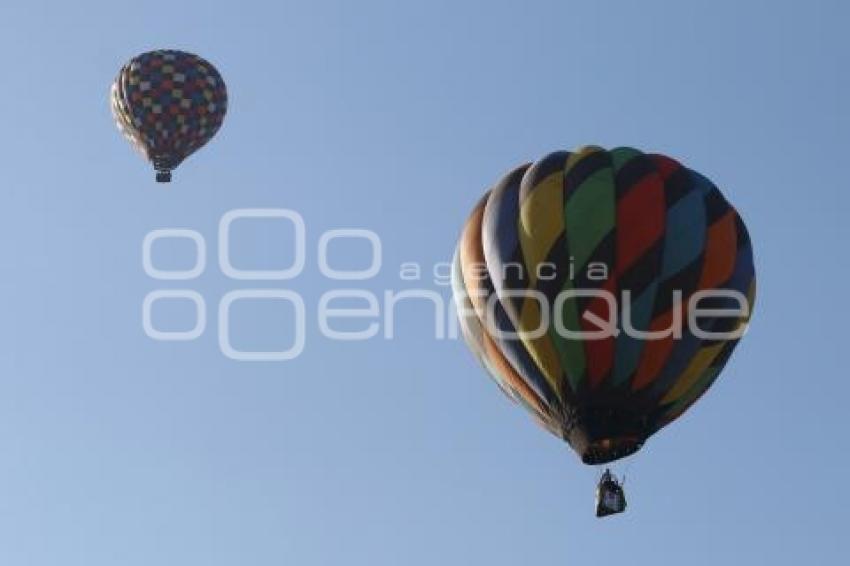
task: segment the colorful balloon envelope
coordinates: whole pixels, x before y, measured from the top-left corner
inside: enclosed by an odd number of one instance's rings
[[[651,435],[680,416],[712,385],[734,350],[752,312],[755,278],[751,242],[742,219],[710,180],[670,158],[625,147],[609,150],[586,146],[574,152],[558,151],[508,172],[475,206],[464,228],[454,257],[453,288],[465,341],[504,392],[531,412],[540,424],[569,443],[587,465],[614,461],[637,451]]]
[[[206,144],[221,127],[227,108],[227,90],[223,79],[214,66],[197,55],[176,50],[156,50],[136,56],[121,69],[111,88],[111,108],[118,127],[130,142],[155,167],[157,181],[170,182],[171,171],[190,155]]]

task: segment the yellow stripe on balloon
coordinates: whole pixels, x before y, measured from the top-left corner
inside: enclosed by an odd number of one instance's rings
[[[567,172],[571,169],[580,161],[592,154],[605,151],[605,149],[599,146],[590,145],[580,147],[577,151],[571,153],[567,161],[565,169]]]
[[[564,230],[563,171],[558,171],[548,176],[530,191],[529,197],[521,204],[518,235],[525,263],[528,288],[534,288],[536,284],[538,265],[544,262],[555,242]]]
[[[523,302],[520,317],[520,338],[527,350],[561,402],[565,401],[560,394],[561,389],[560,385],[563,373],[558,353],[551,341],[548,331],[538,338],[534,338],[527,335],[540,327],[541,322],[540,303],[533,298],[526,298]]]
[[[673,402],[686,393],[696,382],[703,373],[711,364],[725,345],[725,342],[721,342],[700,349],[692,359],[690,363],[684,371],[680,375],[675,384],[665,396],[660,403],[662,404]]]

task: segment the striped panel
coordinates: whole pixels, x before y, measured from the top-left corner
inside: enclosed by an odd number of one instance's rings
[[[616,148],[612,153],[616,171],[617,207],[617,254],[615,270],[618,283],[617,295],[621,298],[619,326],[622,330],[625,324],[637,330],[646,331],[650,326],[657,287],[656,281],[661,262],[662,240],[665,230],[666,214],[664,194],[664,177],[658,173],[651,157],[631,148]],[[643,341],[624,332],[616,338],[616,352],[611,386],[617,386],[628,381],[636,370],[643,348]],[[626,304],[623,292],[629,295],[628,311],[624,312]]]
[[[671,328],[674,322],[674,292],[681,291],[683,302],[696,288],[701,270],[706,228],[704,196],[690,185],[691,177],[687,170],[680,168],[668,176],[665,185],[665,198],[668,204],[665,220],[665,230],[660,275],[653,308],[654,314],[650,327],[651,332],[660,332]],[[673,335],[666,338],[647,341],[637,370],[631,382],[633,389],[641,389],[648,386],[658,375],[675,347]]]
[[[599,148],[586,148],[579,153],[579,158],[568,167],[565,180],[565,233],[575,266],[575,277],[571,284],[573,289],[601,289],[612,291],[613,282],[611,269],[614,264],[616,235],[616,194],[612,159],[609,153]],[[586,385],[597,387],[609,372],[612,365],[614,345],[612,337],[600,340],[583,341]],[[604,320],[611,320],[607,302],[601,298],[576,299],[578,330],[589,333],[600,330],[586,318],[586,314]],[[605,265],[608,269],[608,279],[600,282],[590,276],[589,268],[594,265]]]
[[[476,206],[467,222],[459,243],[462,281],[470,296],[470,300],[477,315],[485,329],[492,328],[507,333],[513,333],[517,330],[504,308],[504,304],[495,296],[489,313],[487,305],[490,297],[495,295],[495,290],[492,282],[496,280],[485,261],[482,240],[482,224],[486,206],[492,201],[494,193],[488,193]],[[541,370],[534,359],[518,340],[494,336],[490,337],[508,360],[514,369],[546,404],[550,411],[556,413],[560,412],[561,401],[558,395],[558,390]],[[501,196],[509,195],[511,191],[504,191]]]
[[[462,280],[460,254],[456,251],[452,269],[452,282],[455,299],[457,303],[458,317],[464,338],[478,360],[508,398],[522,405],[535,416],[540,424],[554,433],[560,435],[560,423],[550,413],[546,404],[527,384],[516,372],[484,329],[473,308]]]

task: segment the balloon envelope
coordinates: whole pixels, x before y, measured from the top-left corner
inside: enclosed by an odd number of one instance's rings
[[[586,464],[613,461],[637,451],[650,436],[682,414],[711,386],[731,355],[749,319],[756,289],[751,242],[741,217],[708,179],[668,157],[624,147],[608,150],[589,146],[574,152],[559,151],[508,172],[477,204],[466,223],[454,257],[453,287],[464,337],[468,345],[508,397],[525,406],[544,427],[568,442]],[[703,309],[693,325],[688,316],[692,305]]]
[[[227,90],[223,79],[214,66],[197,55],[175,50],[156,50],[136,56],[121,69],[111,88],[111,107],[118,127],[131,143],[157,169],[157,181],[170,181],[170,172],[191,154],[207,143],[221,127],[227,108]]]

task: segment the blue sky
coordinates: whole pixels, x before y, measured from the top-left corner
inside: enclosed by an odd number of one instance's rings
[[[842,165],[850,142],[848,8],[845,2],[429,2],[119,3],[20,3],[4,5],[0,19],[2,200],[0,335],[0,563],[14,565],[266,565],[596,564],[841,563],[848,492],[837,483],[848,476],[846,401],[850,392],[843,365],[848,194]],[[501,396],[460,341],[434,341],[428,305],[411,303],[399,311],[396,339],[341,344],[320,337],[314,314],[321,293],[334,287],[316,268],[316,245],[324,230],[367,227],[383,237],[383,267],[378,277],[352,286],[376,292],[414,287],[397,276],[399,263],[448,261],[463,220],[485,188],[512,167],[549,151],[589,144],[633,146],[669,154],[710,176],[742,213],[754,242],[760,290],[753,325],[722,376],[703,401],[618,469],[628,469],[629,512],[606,521],[592,517],[595,473]],[[125,59],[159,46],[200,52],[216,64],[229,84],[231,108],[219,137],[177,170],[173,184],[163,187],[115,131],[107,105],[108,86]],[[307,228],[307,264],[301,277],[284,283],[234,281],[221,274],[215,261],[217,222],[227,210],[251,207],[289,208],[302,214]],[[240,363],[222,356],[216,338],[216,308],[223,294],[241,288],[285,288],[302,294],[308,311],[305,353],[290,362]],[[158,288],[189,288],[205,296],[210,322],[196,342],[155,342],[142,332],[141,305],[146,293]],[[188,282],[155,282],[142,270],[141,245],[146,232],[172,226],[203,233],[210,253],[205,274]],[[259,223],[234,236],[234,255],[246,267],[286,263],[291,252],[280,226]],[[271,347],[287,339],[287,312],[278,306],[248,305],[232,318],[244,347]],[[191,263],[187,247],[158,247],[158,264],[174,269]],[[160,313],[160,325],[186,326],[187,313],[177,305]]]

